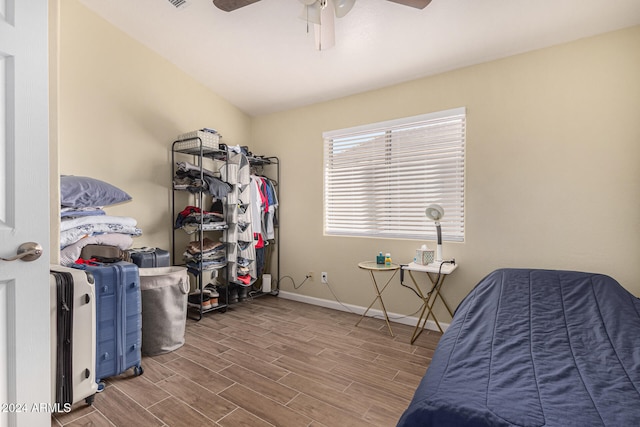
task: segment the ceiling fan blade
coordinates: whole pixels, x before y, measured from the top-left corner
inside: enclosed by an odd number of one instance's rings
[[[388,0],[399,4],[400,4],[420,9],[423,9],[431,3],[431,0]]]
[[[213,4],[218,8],[226,12],[230,12],[245,6],[246,6],[257,2],[261,0],[213,0]]]

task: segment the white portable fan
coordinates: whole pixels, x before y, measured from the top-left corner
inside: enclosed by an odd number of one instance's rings
[[[440,264],[443,260],[442,251],[442,237],[440,221],[444,216],[444,210],[441,205],[435,204],[431,204],[425,209],[425,214],[428,219],[434,221],[436,227],[437,237],[437,242],[435,262]]]

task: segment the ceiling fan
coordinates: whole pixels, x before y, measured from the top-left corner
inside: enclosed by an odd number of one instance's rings
[[[227,12],[230,12],[245,6],[258,2],[259,0],[213,0],[213,4],[220,9]],[[400,4],[420,9],[424,9],[432,0],[387,0]],[[356,1],[354,0],[335,0],[336,10],[341,9],[348,8],[347,13]],[[318,2],[319,4],[320,0],[315,0],[311,1],[302,1],[306,5]]]
[[[338,18],[344,17],[352,8],[356,0],[298,0],[305,6],[301,18],[314,25],[315,37],[315,44],[318,51],[332,47],[335,43],[334,16]],[[230,12],[257,2],[261,0],[212,0],[214,5],[223,11]],[[424,9],[432,0],[387,0],[392,2],[420,9]]]

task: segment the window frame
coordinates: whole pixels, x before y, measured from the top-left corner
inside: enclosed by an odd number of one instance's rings
[[[466,107],[461,107],[437,112],[323,132],[323,234],[329,236],[389,238],[415,240],[433,240],[437,237],[434,224],[425,217],[424,210],[429,204],[436,203],[442,205],[446,213],[441,221],[443,241],[463,242],[465,237],[466,135]],[[386,161],[385,172],[376,170]],[[352,208],[347,197],[352,197],[356,202]],[[361,215],[358,219],[350,221],[350,216]],[[375,198],[375,202],[362,200],[368,197]],[[406,206],[406,214],[400,210]]]

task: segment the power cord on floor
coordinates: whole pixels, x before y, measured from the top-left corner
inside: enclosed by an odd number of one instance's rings
[[[343,307],[349,312],[353,314],[361,315],[363,313],[357,313],[352,310],[347,306],[341,302],[333,290],[329,282],[326,283],[326,284],[334,298],[337,303]],[[389,320],[394,320],[407,318],[416,315],[422,308],[422,304],[419,308],[412,313],[402,316],[395,316],[397,317],[389,316]],[[381,319],[385,317],[381,315],[374,315],[369,317]]]
[[[437,278],[433,287],[427,295],[430,296],[435,289],[435,284],[439,283],[442,273],[442,268],[444,264],[451,264],[455,265],[455,260],[454,258],[450,260],[443,260],[440,264],[438,269]],[[401,276],[400,280],[400,284],[405,287],[411,290],[418,298],[423,299],[420,295],[414,288],[404,284],[404,271],[401,266],[400,272]],[[328,282],[326,284],[334,298],[336,302],[337,302],[348,311],[354,314],[360,314],[354,312],[348,307],[343,304],[339,299],[333,290]],[[407,318],[416,315],[423,307],[422,303],[419,308],[412,313],[402,316],[397,316],[395,317],[389,316],[389,320],[394,320]],[[383,319],[383,315],[374,315],[370,317]]]
[[[298,285],[296,285],[294,278],[288,275],[284,276],[283,276],[275,283],[277,283],[279,290],[280,288],[280,282],[283,281],[281,280],[286,278],[290,279],[293,285],[293,289],[298,289],[312,276],[308,275],[305,275],[305,279]]]

